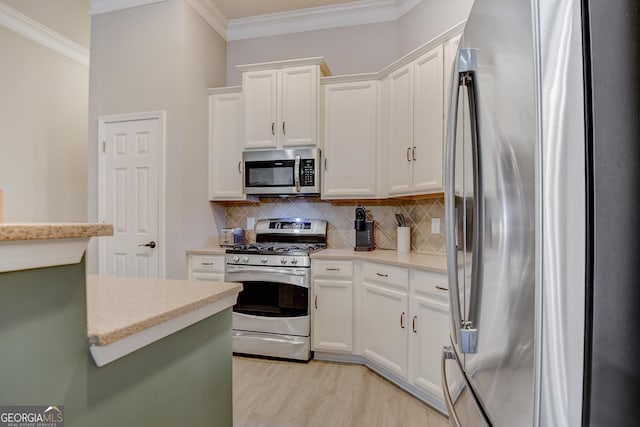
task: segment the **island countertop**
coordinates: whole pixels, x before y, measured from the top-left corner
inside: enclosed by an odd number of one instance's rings
[[[113,225],[104,223],[0,223],[0,241],[39,240],[74,238],[87,238],[101,236],[109,236],[113,235]]]
[[[87,334],[92,355],[97,365],[102,366],[195,323],[233,306],[236,302],[238,293],[242,290],[242,284],[237,283],[115,277],[87,275]]]

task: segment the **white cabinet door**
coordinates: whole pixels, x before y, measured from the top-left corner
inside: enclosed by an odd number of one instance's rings
[[[279,113],[278,130],[279,146],[300,146],[315,145],[317,141],[318,127],[319,79],[318,66],[302,66],[298,67],[285,68],[281,70],[281,89],[279,93]]]
[[[278,70],[262,70],[243,73],[244,112],[244,136],[246,148],[275,148],[277,144],[276,139],[278,124],[277,112]]]
[[[412,191],[422,193],[443,191],[443,145],[444,141],[443,126],[443,46],[438,46],[414,61],[414,105],[412,161]]]
[[[239,89],[230,93],[209,94],[209,200],[246,200],[242,190],[242,149],[243,145],[242,134],[242,93]]]
[[[428,272],[412,270],[410,274],[410,312],[409,375],[411,383],[422,390],[442,404],[444,405],[441,382],[441,365],[440,361],[443,347],[449,344],[449,317],[447,279],[445,275]]]
[[[388,76],[389,98],[389,109],[387,113],[388,127],[388,163],[389,169],[388,182],[389,186],[388,191],[390,195],[406,193],[411,190],[412,157],[413,137],[413,62],[395,71]]]
[[[408,295],[404,292],[363,281],[362,291],[363,295],[362,332],[363,356],[369,359],[384,368],[402,377],[407,378],[407,341]]]
[[[359,82],[328,84],[324,86],[324,149],[325,167],[322,197],[327,199],[377,198],[377,161],[379,114],[379,81],[362,81]]]
[[[188,280],[217,281],[224,281],[225,262],[224,255],[211,255],[189,254],[188,257]]]
[[[314,351],[329,351],[352,352],[353,348],[353,286],[352,281],[337,280],[315,279],[313,283],[314,298],[313,345]]]

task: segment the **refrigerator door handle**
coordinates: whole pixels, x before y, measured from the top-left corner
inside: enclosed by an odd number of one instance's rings
[[[450,394],[449,387],[446,374],[446,360],[454,360],[455,362],[456,357],[455,353],[450,347],[446,346],[443,349],[441,357],[441,374],[443,393],[446,406],[449,416],[449,420],[452,425],[456,427],[461,427],[462,425],[455,411],[452,399]]]
[[[462,319],[460,304],[460,296],[458,284],[458,267],[456,237],[455,194],[455,161],[458,111],[458,95],[461,82],[458,68],[460,55],[457,56],[452,68],[451,88],[445,157],[445,228],[447,264],[449,287],[450,314],[452,322],[452,339],[455,344],[460,343],[460,334]]]
[[[478,333],[477,325],[480,315],[480,302],[482,294],[484,223],[484,191],[482,165],[481,146],[478,124],[478,105],[475,69],[475,51],[471,49],[462,49],[465,54],[460,56],[468,59],[463,63],[469,69],[461,74],[461,82],[467,88],[471,137],[473,173],[473,206],[472,231],[473,235],[472,242],[472,259],[469,304],[469,311],[460,331],[461,341],[461,352],[466,353],[475,353],[477,349]]]

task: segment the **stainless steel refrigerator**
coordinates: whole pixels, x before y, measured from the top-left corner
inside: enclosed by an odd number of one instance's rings
[[[640,423],[640,336],[635,325],[640,311],[640,132],[640,1],[636,0],[476,0],[468,18],[453,69],[445,161],[445,206],[451,318],[451,341],[442,354],[443,390],[452,425],[466,426],[620,426]]]

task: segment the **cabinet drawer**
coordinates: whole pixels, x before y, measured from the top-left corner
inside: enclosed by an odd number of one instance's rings
[[[313,260],[312,263],[313,268],[312,273],[314,278],[333,279],[346,279],[351,280],[353,275],[353,261],[337,260]]]
[[[449,294],[448,293],[448,279],[446,275],[424,271],[416,270],[411,270],[411,282],[412,292],[423,294],[426,296],[436,298],[444,302],[448,303]]]
[[[195,272],[195,271],[206,272],[214,272],[224,274],[224,256],[212,255],[189,255],[189,270]]]
[[[400,267],[392,266],[381,264],[364,262],[363,265],[363,279],[367,281],[393,285],[401,288],[407,290],[409,281],[408,278],[408,269]]]

